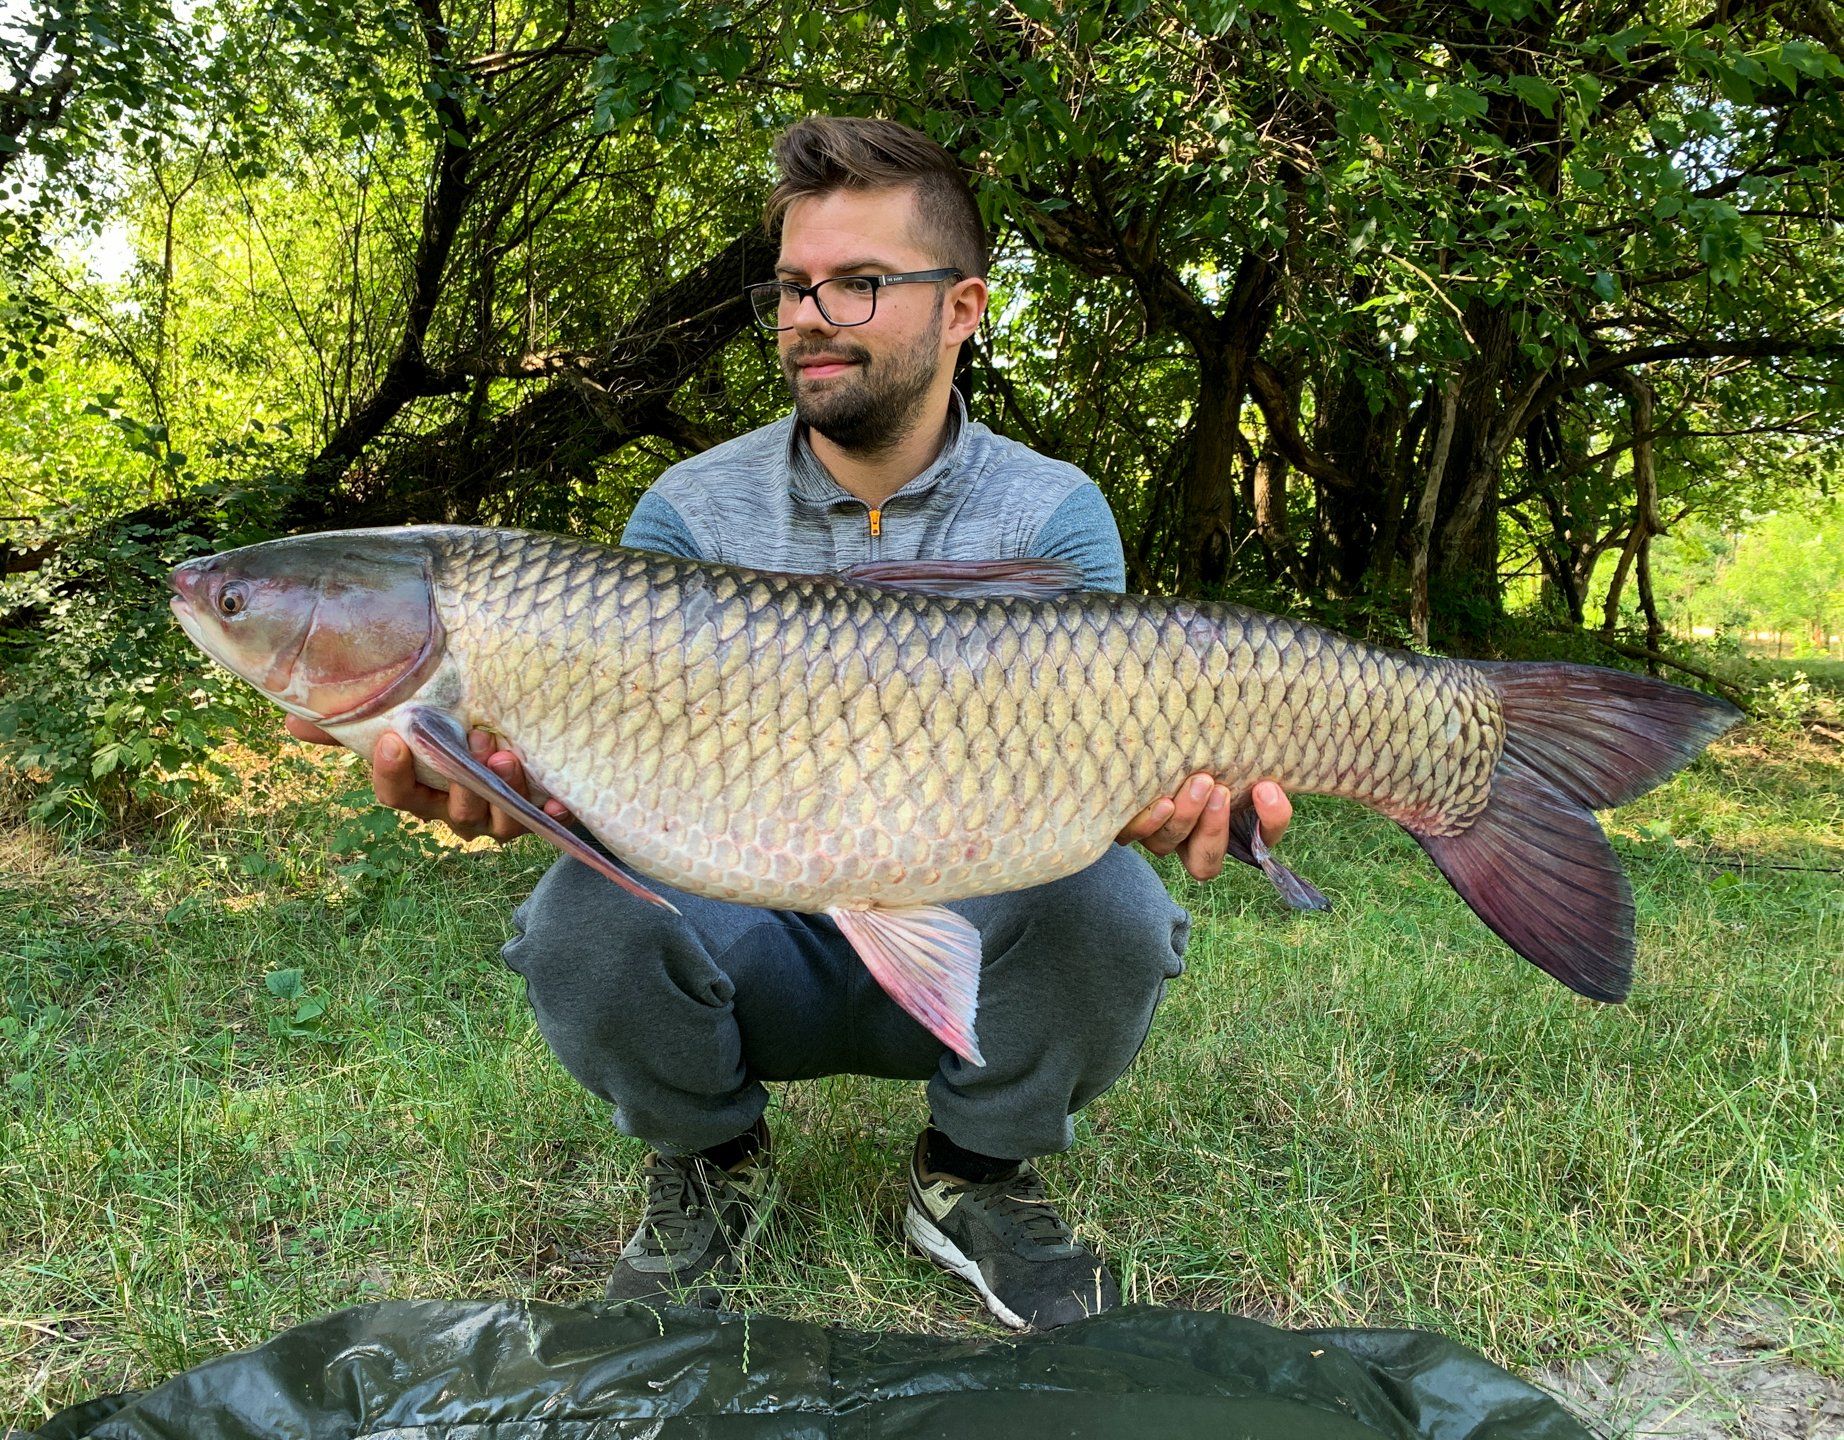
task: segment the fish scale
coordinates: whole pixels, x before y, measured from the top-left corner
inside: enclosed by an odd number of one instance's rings
[[[468,721],[494,731],[524,758],[535,779],[635,867],[681,889],[772,908],[813,909],[821,886],[829,904],[902,907],[1046,882],[1093,862],[1148,796],[1172,792],[1194,769],[1208,770],[1240,797],[1260,778],[1360,800],[1439,833],[1454,833],[1484,806],[1503,735],[1492,687],[1454,662],[1393,655],[1387,685],[1375,657],[1292,622],[1230,607],[1076,593],[1053,601],[957,600],[704,566],[665,557],[609,551],[562,537],[456,531],[432,544],[437,612],[467,684]],[[1413,775],[1374,766],[1385,739],[1430,761]]]

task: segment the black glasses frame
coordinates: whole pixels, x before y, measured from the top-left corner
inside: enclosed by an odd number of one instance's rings
[[[836,276],[808,285],[790,281],[763,282],[745,288],[757,324],[774,333],[794,327],[770,323],[763,313],[764,301],[772,296],[777,313],[784,298],[793,294],[796,310],[801,300],[811,296],[826,323],[836,328],[849,328],[867,323],[875,317],[878,293],[885,287],[901,284],[958,281],[966,278],[964,272],[952,267],[884,275],[880,274]],[[862,320],[850,321],[835,320],[827,309],[822,294],[824,287],[841,283],[870,284],[871,311]]]

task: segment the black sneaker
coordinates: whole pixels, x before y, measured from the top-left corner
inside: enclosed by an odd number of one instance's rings
[[[910,1164],[910,1197],[905,1223],[907,1237],[929,1260],[973,1284],[990,1311],[1010,1328],[1047,1330],[1119,1305],[1118,1283],[1101,1258],[1077,1242],[1065,1221],[1048,1205],[1042,1180],[1027,1162],[1009,1176],[977,1184],[925,1170],[923,1140],[919,1140]]]
[[[740,1271],[743,1254],[764,1227],[774,1200],[773,1174],[766,1146],[727,1170],[697,1155],[649,1157],[643,1171],[647,1193],[647,1208],[638,1229],[624,1248],[605,1290],[609,1301],[675,1299],[715,1309],[721,1300],[719,1285],[733,1281]]]

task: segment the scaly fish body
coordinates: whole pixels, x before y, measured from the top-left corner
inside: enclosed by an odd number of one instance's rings
[[[1240,796],[1260,779],[1361,801],[1416,829],[1453,834],[1484,806],[1503,736],[1495,692],[1467,666],[1369,648],[1316,628],[1238,608],[1083,592],[1050,600],[946,599],[816,577],[762,575],[537,535],[454,531],[431,536],[437,607],[463,685],[465,722],[493,731],[609,847],[648,875],[704,896],[799,911],[934,903],[1042,884],[1090,865],[1147,801],[1205,769]]]
[[[831,915],[882,985],[947,1044],[972,1059],[980,937],[942,902],[1043,884],[1093,863],[1133,814],[1203,769],[1235,794],[1231,855],[1262,868],[1293,905],[1321,909],[1325,899],[1265,852],[1246,799],[1256,780],[1356,800],[1399,821],[1477,912],[1520,953],[1585,995],[1615,1001],[1628,992],[1634,943],[1630,889],[1591,812],[1643,794],[1734,721],[1732,706],[1656,680],[1571,664],[1489,665],[1384,651],[1312,626],[1228,605],[1082,592],[1055,562],[901,562],[821,578],[762,574],[525,532],[420,527],[301,536],[188,563],[173,574],[175,615],[200,647],[290,710],[314,720],[366,755],[387,729],[401,733],[431,784],[460,784],[522,815],[537,832],[646,900],[667,903],[498,779],[467,751],[466,730],[487,728],[632,871],[711,898]]]

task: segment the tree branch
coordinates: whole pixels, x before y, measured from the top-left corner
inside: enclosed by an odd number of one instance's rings
[[[444,132],[432,164],[431,184],[425,200],[422,228],[409,276],[406,313],[398,346],[372,396],[337,428],[304,472],[307,519],[316,507],[324,512],[332,505],[332,491],[349,466],[411,400],[456,389],[452,379],[434,375],[425,358],[425,340],[438,302],[447,265],[461,221],[475,188],[470,174],[476,125],[447,83],[435,107]],[[439,0],[415,0],[433,75],[452,82],[455,70]]]
[[[1345,491],[1357,491],[1358,485],[1344,470],[1308,445],[1300,434],[1292,400],[1284,381],[1269,362],[1256,357],[1248,370],[1249,391],[1263,415],[1276,450],[1291,464],[1313,478]]]
[[[1534,393],[1524,413],[1537,413],[1570,391],[1632,367],[1679,359],[1711,359],[1724,357],[1773,358],[1792,356],[1816,356],[1844,359],[1844,341],[1802,341],[1770,336],[1734,341],[1718,341],[1689,339],[1645,345],[1621,351],[1601,351],[1583,364],[1564,368]]]
[[[370,468],[360,492],[343,498],[327,516],[299,516],[296,523],[360,525],[469,518],[513,477],[579,476],[594,460],[643,435],[660,435],[693,450],[709,437],[667,407],[668,398],[751,322],[743,286],[771,274],[777,245],[760,227],[752,226],[722,250],[658,294],[591,365],[564,367],[537,393],[475,434],[462,418],[411,440]],[[454,389],[464,389],[470,374],[456,373]]]

